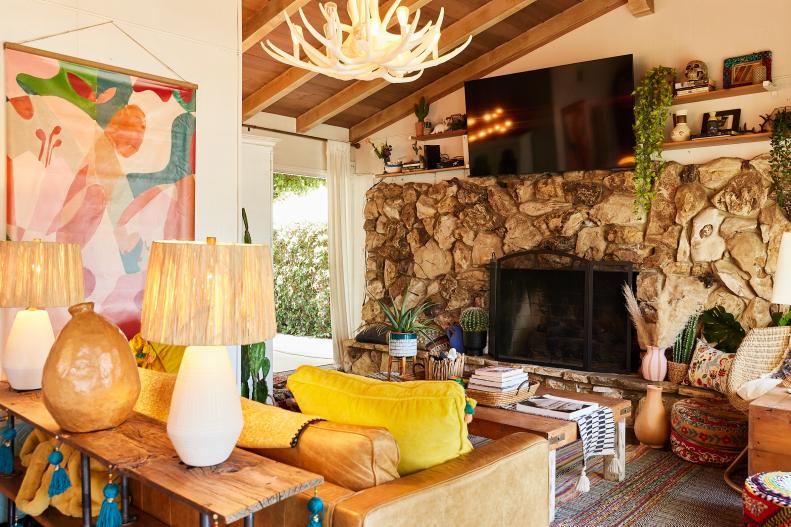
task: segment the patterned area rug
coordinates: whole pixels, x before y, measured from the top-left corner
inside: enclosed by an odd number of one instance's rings
[[[579,494],[575,488],[581,466],[581,444],[577,443],[559,450],[557,461],[557,514],[553,527],[723,527],[742,526],[741,497],[727,486],[722,477],[724,469],[699,466],[684,461],[667,451],[634,445],[627,445],[627,478],[619,484],[602,479],[602,461],[594,459],[588,471],[592,489],[586,494]]]

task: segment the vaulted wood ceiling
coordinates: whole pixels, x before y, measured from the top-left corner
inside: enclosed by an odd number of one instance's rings
[[[638,17],[653,11],[653,2],[648,0],[402,0],[401,4],[421,11],[421,23],[438,18],[441,6],[445,11],[440,48],[453,49],[472,33],[473,39],[469,47],[457,57],[443,65],[427,69],[421,78],[411,83],[397,84],[376,81],[364,82],[342,81],[287,66],[270,58],[257,43],[268,38],[284,50],[291,49],[291,39],[281,11],[295,13],[301,6],[310,21],[321,27],[318,0],[243,0],[243,118],[248,119],[259,111],[263,111],[297,118],[297,130],[303,132],[318,124],[324,123],[349,128],[352,141],[363,138],[409,114],[414,103],[422,94],[431,102],[462,86],[464,81],[482,77],[507,63],[628,2],[634,14]],[[345,15],[345,0],[337,0],[341,13]],[[380,0],[381,6],[389,6],[394,0]]]

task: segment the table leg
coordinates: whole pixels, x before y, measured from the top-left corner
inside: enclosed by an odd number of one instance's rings
[[[625,477],[625,420],[621,420],[615,424],[615,451],[614,455],[608,456],[604,456],[604,479],[610,481],[623,481]]]
[[[202,527],[210,527],[210,519],[208,514],[206,513],[200,513],[199,526]]]
[[[81,469],[82,511],[83,527],[91,527],[91,491],[90,468],[90,459],[85,453],[80,453]]]
[[[7,519],[8,527],[16,527],[16,506],[14,501],[7,497]]]
[[[549,454],[549,521],[550,525],[554,521],[556,512],[556,499],[555,495],[556,489],[556,449],[550,449]]]
[[[254,527],[254,515],[251,514],[244,518],[244,527]]]

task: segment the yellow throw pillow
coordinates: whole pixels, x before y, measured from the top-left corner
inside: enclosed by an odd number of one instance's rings
[[[387,428],[398,444],[400,453],[398,472],[402,476],[446,462],[472,450],[465,421],[465,394],[463,388],[455,381],[438,381],[386,382],[310,366],[302,366],[288,378],[288,388],[293,394],[302,412],[317,415],[335,423]]]

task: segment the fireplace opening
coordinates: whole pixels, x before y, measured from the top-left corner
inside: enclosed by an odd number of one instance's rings
[[[498,360],[591,371],[618,373],[631,372],[636,364],[639,351],[633,342],[632,328],[625,307],[621,290],[624,283],[634,286],[634,272],[631,262],[598,262],[586,260],[570,254],[537,250],[511,254],[490,262],[490,320],[489,353]]]

